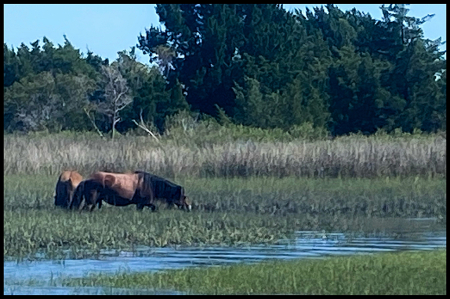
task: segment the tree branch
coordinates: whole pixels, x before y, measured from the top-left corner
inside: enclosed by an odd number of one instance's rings
[[[142,115],[142,111],[141,110],[140,117],[141,124],[137,123],[136,120],[133,119],[132,121],[139,127],[145,131],[155,139],[158,143],[160,142],[159,140],[153,132],[146,127],[143,121]]]
[[[86,108],[84,108],[84,111],[88,117],[94,127],[97,131],[97,132],[102,138],[104,137],[100,130],[98,128],[95,124],[95,123],[90,116]]]
[[[113,123],[114,128],[116,124],[121,120],[119,116],[118,118],[115,119]]]

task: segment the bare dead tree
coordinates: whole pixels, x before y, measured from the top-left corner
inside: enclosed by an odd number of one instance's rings
[[[123,78],[116,65],[112,65],[110,66],[102,66],[102,74],[104,82],[104,96],[105,100],[97,105],[97,112],[105,115],[111,120],[112,128],[112,139],[114,139],[115,131],[115,127],[117,123],[121,121],[119,113],[122,110],[132,102],[132,98],[125,78]]]
[[[156,136],[156,134],[151,131],[145,124],[142,117],[142,110],[141,108],[140,115],[140,123],[133,119],[132,121],[139,127],[145,131],[150,135],[158,142],[159,142],[159,140]]]

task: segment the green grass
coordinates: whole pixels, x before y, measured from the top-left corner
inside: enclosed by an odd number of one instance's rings
[[[440,250],[431,252],[413,252],[391,253],[346,257],[335,257],[323,260],[273,261],[250,265],[244,264],[221,267],[191,268],[153,273],[130,273],[122,272],[115,275],[93,274],[83,278],[64,278],[62,284],[68,286],[105,286],[141,289],[170,289],[185,292],[191,294],[293,294],[340,295],[446,295],[446,251]]]
[[[57,177],[46,175],[6,175],[4,181],[4,259],[35,258],[36,252],[42,252],[46,258],[65,257],[63,250],[69,250],[69,256],[80,257],[99,254],[100,249],[131,249],[136,245],[159,246],[186,245],[236,245],[254,243],[273,243],[282,238],[289,238],[295,230],[321,230],[354,233],[395,233],[418,230],[420,223],[403,220],[408,217],[440,217],[444,226],[446,222],[446,183],[444,179],[411,178],[407,179],[302,179],[291,177],[280,179],[269,177],[238,179],[181,177],[173,180],[185,187],[187,193],[193,201],[193,213],[176,210],[168,210],[161,206],[159,212],[153,213],[146,209],[142,212],[137,212],[135,206],[117,207],[104,204],[101,210],[95,210],[91,213],[80,213],[58,209],[54,205],[53,195]]]

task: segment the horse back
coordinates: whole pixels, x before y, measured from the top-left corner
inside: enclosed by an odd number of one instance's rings
[[[66,184],[74,190],[83,179],[81,175],[76,171],[66,171],[62,172],[59,178],[58,182],[64,183]]]
[[[70,176],[70,181],[72,190],[75,190],[78,185],[80,184],[83,179],[83,178],[79,173],[75,171],[71,171]]]
[[[127,199],[132,200],[138,186],[138,175],[133,173],[129,173],[121,174],[115,173],[97,172],[91,175],[91,179],[101,184],[104,188],[115,192],[119,196]]]

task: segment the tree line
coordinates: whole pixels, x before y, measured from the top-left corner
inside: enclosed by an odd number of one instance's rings
[[[28,131],[95,130],[101,134],[118,131],[126,132],[140,124],[154,124],[162,133],[166,117],[185,110],[216,118],[221,123],[229,122],[263,128],[280,128],[284,130],[307,123],[336,135],[358,132],[369,135],[380,129],[390,131],[399,128],[408,133],[416,129],[428,132],[446,129],[446,66],[445,51],[440,51],[441,39],[433,40],[425,39],[420,25],[429,20],[432,14],[421,18],[409,17],[406,5],[381,5],[383,16],[381,21],[355,9],[344,12],[334,5],[290,12],[278,4],[157,4],[156,11],[164,28],[151,26],[144,35],[139,35],[137,47],[150,57],[151,67],[137,61],[134,47],[129,51],[121,51],[112,63],[89,51],[84,57],[65,37],[65,43],[56,47],[44,36],[42,48],[36,40],[30,48],[23,44],[15,51],[4,44],[4,127],[7,132]]]

